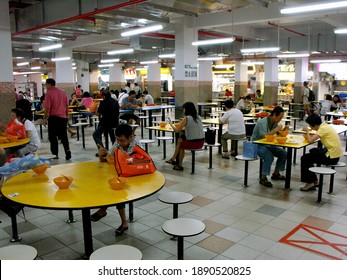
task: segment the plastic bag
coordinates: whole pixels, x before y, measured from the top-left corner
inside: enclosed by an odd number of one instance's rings
[[[212,128],[207,128],[206,132],[205,133],[205,142],[208,144],[213,145],[215,144],[216,134],[216,130]]]
[[[243,156],[247,158],[257,158],[257,144],[255,144],[250,141],[247,141],[243,142]]]
[[[128,177],[152,173],[156,171],[156,168],[152,159],[141,147],[135,146],[132,154],[128,155],[118,149],[114,149],[114,160],[115,168],[119,176],[124,177]]]
[[[26,156],[18,159],[18,160],[15,159],[1,167],[0,168],[0,174],[3,175],[11,175],[19,173],[35,167],[38,166],[45,164],[50,164],[51,161],[46,159],[39,158],[37,154],[36,155],[32,154],[30,154]]]
[[[18,136],[18,139],[22,139],[26,138],[26,133],[25,126],[17,120],[16,119],[12,121],[10,121],[7,125],[6,130],[6,134],[9,135],[14,136]]]

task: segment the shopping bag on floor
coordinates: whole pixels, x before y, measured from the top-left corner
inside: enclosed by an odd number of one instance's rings
[[[213,145],[215,144],[216,134],[216,130],[212,128],[207,128],[206,132],[205,133],[205,142],[208,144]]]
[[[246,141],[244,142],[243,143],[243,156],[249,158],[257,158],[257,145],[250,141]]]
[[[152,159],[141,147],[135,146],[133,151],[131,155],[128,155],[118,149],[114,149],[114,162],[116,171],[120,177],[128,177],[152,173],[156,171],[156,168]]]

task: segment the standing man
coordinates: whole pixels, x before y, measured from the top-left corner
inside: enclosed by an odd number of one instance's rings
[[[66,160],[71,160],[71,153],[66,129],[68,120],[68,107],[69,105],[68,94],[64,91],[56,87],[56,83],[54,79],[50,78],[46,80],[46,89],[47,91],[45,99],[45,108],[44,119],[48,121],[48,130],[50,145],[51,153],[55,156],[54,159],[58,159],[58,138],[60,138],[64,148],[66,156]]]
[[[311,115],[310,105],[310,101],[308,99],[310,90],[308,86],[308,82],[306,81],[305,80],[303,84],[302,95],[303,109],[305,113],[309,116]]]
[[[285,165],[287,156],[287,152],[283,148],[271,145],[258,145],[257,149],[258,151],[258,155],[263,161],[262,169],[261,173],[260,184],[266,187],[272,187],[272,183],[267,180],[267,175],[270,175],[271,167],[274,160],[274,156],[278,158],[276,164],[275,169],[271,177],[272,180],[285,180],[285,177],[278,172],[285,170]],[[283,129],[282,124],[279,124],[284,115],[284,111],[282,107],[278,106],[273,109],[273,110],[268,117],[264,118],[257,122],[252,135],[252,141],[260,140],[265,137],[265,134],[269,134],[274,135],[279,131]]]

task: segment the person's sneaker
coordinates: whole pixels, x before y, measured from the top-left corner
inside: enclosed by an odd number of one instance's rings
[[[274,185],[266,179],[268,178],[266,177],[262,177],[264,178],[260,178],[259,182],[260,184],[265,186],[266,187],[272,188],[271,187]]]
[[[65,156],[66,160],[70,160],[71,158],[71,151],[67,151],[66,154],[66,158]]]

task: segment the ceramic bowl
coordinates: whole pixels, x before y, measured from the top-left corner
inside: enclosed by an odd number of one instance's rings
[[[276,140],[278,144],[285,144],[287,142],[287,138],[285,137],[276,137]]]
[[[37,166],[31,169],[37,174],[40,175],[40,174],[44,174],[47,169],[49,166],[46,164],[38,166]]]
[[[58,189],[67,189],[69,187],[73,180],[73,178],[68,176],[58,176],[53,179],[54,183],[60,188]]]
[[[277,133],[279,133],[281,137],[286,137],[288,134],[289,133],[288,130],[281,130]]]
[[[7,137],[10,142],[14,142],[18,140],[18,136],[7,136]]]
[[[266,134],[265,137],[268,142],[274,142],[274,141],[276,137],[275,135]]]
[[[127,185],[128,179],[123,177],[114,177],[110,179],[109,178],[108,182],[112,189],[116,190],[120,190],[124,188]]]
[[[165,122],[161,122],[160,121],[159,126],[163,128],[165,127],[167,123]]]

